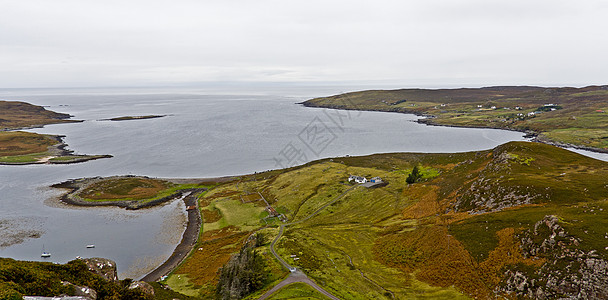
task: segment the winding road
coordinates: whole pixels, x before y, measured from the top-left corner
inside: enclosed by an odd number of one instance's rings
[[[322,294],[333,300],[340,300],[340,299],[319,286],[300,270],[295,267],[290,265],[278,255],[275,249],[275,246],[278,240],[282,237],[285,226],[297,224],[307,221],[318,214],[326,208],[334,203],[350,191],[361,185],[357,185],[349,188],[329,202],[325,204],[308,216],[300,220],[293,222],[280,225],[279,233],[275,239],[271,242],[270,248],[271,252],[281,264],[284,267],[292,273],[287,278],[279,283],[260,297],[257,300],[264,300],[280,289],[289,284],[299,282],[305,283],[307,284]],[[366,185],[366,187],[370,187],[374,185]]]

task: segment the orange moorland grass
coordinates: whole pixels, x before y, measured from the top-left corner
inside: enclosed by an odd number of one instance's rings
[[[233,226],[229,226],[221,229],[206,232],[202,234],[201,240],[192,254],[175,272],[177,274],[186,274],[193,284],[201,286],[204,285],[210,285],[215,286],[219,277],[218,269],[227,263],[233,253],[238,251],[242,247],[242,242],[246,239],[250,232],[239,231],[237,227]]]
[[[219,211],[215,209],[214,210],[202,209],[201,210],[201,211],[203,218],[204,223],[213,223],[219,221],[222,217]]]
[[[199,204],[201,207],[205,207],[209,205],[213,200],[217,199],[230,197],[236,199],[241,199],[237,196],[234,196],[239,194],[239,192],[237,191],[227,190],[229,191],[217,192],[219,193],[208,194],[203,197],[199,199]]]
[[[262,199],[258,193],[252,193],[250,194],[246,194],[241,196],[242,200],[242,201],[247,202],[253,202],[255,201],[262,200]]]
[[[405,208],[402,214],[405,219],[417,219],[432,216],[439,212],[438,198],[437,193],[438,187],[433,185],[413,185],[408,189],[403,191],[404,195],[417,202],[412,205]]]
[[[497,286],[500,282],[500,270],[507,265],[514,265],[520,263],[538,268],[544,264],[545,259],[539,258],[524,258],[521,252],[521,244],[515,237],[515,228],[506,228],[496,232],[499,240],[498,247],[490,252],[487,259],[479,264],[480,272],[486,275],[486,279],[491,286]]]
[[[55,145],[59,143],[57,140],[49,136],[33,133],[17,131],[19,132],[0,132],[0,156],[9,156],[24,155],[45,152],[47,151],[49,146]]]
[[[506,228],[497,232],[499,243],[497,247],[489,253],[489,257],[480,263],[474,260],[469,253],[458,240],[448,234],[447,227],[439,225],[430,225],[409,232],[388,234],[378,239],[373,249],[374,256],[385,265],[398,268],[414,275],[417,279],[432,285],[444,287],[455,286],[460,290],[470,295],[482,298],[490,297],[493,289],[500,283],[500,271],[504,266],[522,263],[529,266],[540,267],[545,261],[541,259],[524,258],[521,252],[519,243],[515,238],[515,228]]]
[[[447,235],[447,229],[443,226],[425,226],[414,231],[387,235],[377,240],[373,248],[374,256],[382,263],[392,267],[396,267],[406,272],[414,274],[417,279],[435,286],[447,287],[454,286],[467,293],[483,297],[489,295],[489,291],[477,269],[476,264],[469,254],[457,240]]]
[[[113,178],[100,181],[86,188],[79,193],[79,196],[86,199],[96,200],[115,199],[123,199],[127,198],[132,199],[145,199],[155,197],[160,192],[166,189],[170,186],[170,183],[160,180],[148,178],[137,178],[127,177],[125,178]]]

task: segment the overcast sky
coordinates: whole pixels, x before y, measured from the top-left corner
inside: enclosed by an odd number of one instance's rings
[[[274,82],[312,82],[390,84],[406,87],[513,85],[578,86],[608,83],[608,0],[514,0],[504,1],[482,0],[399,0],[349,1],[285,0],[191,0],[103,0],[0,0],[0,87],[148,86],[221,81]]]

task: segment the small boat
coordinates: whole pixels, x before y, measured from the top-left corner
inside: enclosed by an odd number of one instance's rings
[[[95,248],[95,245],[93,244],[88,244],[90,245],[86,245],[86,248]]]
[[[50,257],[51,255],[51,253],[45,251],[44,246],[43,244],[43,247],[41,257],[45,257],[43,258]]]

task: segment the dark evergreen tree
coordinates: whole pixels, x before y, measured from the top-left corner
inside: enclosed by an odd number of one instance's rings
[[[216,291],[216,297],[223,300],[240,299],[264,286],[266,278],[266,263],[261,255],[256,252],[255,247],[259,244],[257,238],[253,241],[249,242],[220,269],[220,276]]]
[[[416,165],[406,179],[406,181],[408,184],[412,184],[419,181],[422,177],[422,174],[419,169],[417,165]]]

